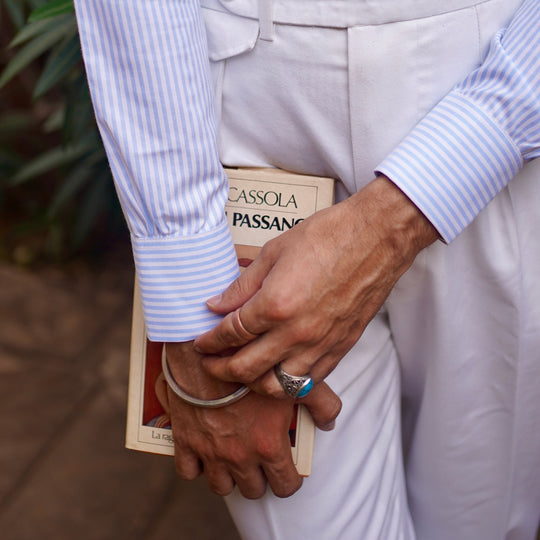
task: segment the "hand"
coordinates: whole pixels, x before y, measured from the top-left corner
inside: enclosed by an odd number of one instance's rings
[[[228,495],[236,484],[246,498],[258,498],[264,494],[267,482],[278,497],[286,497],[298,490],[302,482],[293,464],[288,432],[293,413],[294,399],[277,400],[251,392],[234,404],[218,409],[196,408],[182,401],[169,388],[169,403],[175,449],[175,463],[178,474],[182,479],[192,480],[204,472],[210,489],[218,495]],[[171,372],[181,387],[189,393],[205,399],[211,399],[223,396],[235,390],[239,384],[217,381],[209,376],[200,368],[201,356],[194,351],[192,342],[167,344],[167,355]],[[340,399],[324,384],[320,384],[301,402],[307,406],[319,427],[330,430],[341,406]]]
[[[438,238],[437,232],[412,202],[387,177],[379,177],[344,202],[317,213],[265,245],[257,258],[221,296],[210,300],[208,304],[213,311],[227,315],[218,326],[195,340],[196,347],[203,353],[222,356],[205,359],[204,366],[210,374],[224,381],[242,381],[260,393],[282,398],[284,392],[270,369],[280,361],[284,370],[294,375],[310,374],[316,382],[324,379],[359,338],[367,325],[380,308],[398,279],[411,264],[418,252]],[[242,347],[234,353],[230,354],[231,348]]]

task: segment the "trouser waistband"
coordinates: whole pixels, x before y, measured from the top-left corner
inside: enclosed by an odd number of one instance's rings
[[[435,16],[489,2],[489,0],[200,0],[201,5],[206,8],[233,14],[252,19],[260,20],[262,30],[265,26],[271,34],[271,23],[338,28],[344,28],[362,25],[377,25]]]

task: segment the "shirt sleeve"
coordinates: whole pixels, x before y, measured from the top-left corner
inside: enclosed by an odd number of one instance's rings
[[[525,162],[540,156],[540,3],[536,0],[525,0],[508,26],[494,37],[487,58],[481,66],[460,83],[424,118],[402,142],[377,168],[377,173],[385,174],[415,203],[437,229],[445,241],[451,242],[509,182],[519,171]]]
[[[205,302],[209,297],[222,292],[238,274],[237,261],[224,212],[228,189],[227,179],[219,160],[216,145],[216,124],[212,89],[209,78],[206,38],[197,0],[76,0],[75,5],[84,60],[97,121],[112,171],[119,197],[130,231],[148,335],[154,341],[184,341],[192,339],[216,324],[220,318],[207,309]]]

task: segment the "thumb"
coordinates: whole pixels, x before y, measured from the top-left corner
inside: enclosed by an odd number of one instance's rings
[[[298,403],[305,405],[309,411],[317,427],[322,430],[328,431],[334,428],[335,421],[341,410],[342,404],[341,400],[325,382],[321,382],[315,386],[307,396],[298,401]]]
[[[243,305],[256,294],[261,287],[270,267],[257,259],[245,269],[238,278],[229,285],[222,293],[207,300],[207,305],[210,310],[216,313],[225,314],[232,312]]]

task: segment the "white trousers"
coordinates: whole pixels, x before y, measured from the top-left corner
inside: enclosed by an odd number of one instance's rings
[[[460,540],[533,539],[540,515],[540,306],[540,249],[535,233],[540,229],[540,163],[533,162],[484,210],[478,219],[449,246],[439,243],[425,250],[397,285],[386,306],[327,380],[343,399],[344,407],[333,432],[316,434],[314,471],[297,494],[281,501],[270,493],[258,501],[248,501],[235,492],[226,501],[242,536],[247,539],[373,540],[377,539]],[[474,6],[406,21],[335,28],[277,24],[204,9],[220,122],[218,137],[222,161],[228,165],[270,166],[339,178],[338,199],[354,192],[373,179],[373,168],[453,85],[482,61],[494,33],[510,19],[520,0],[489,0]],[[403,468],[401,422],[406,472]]]

